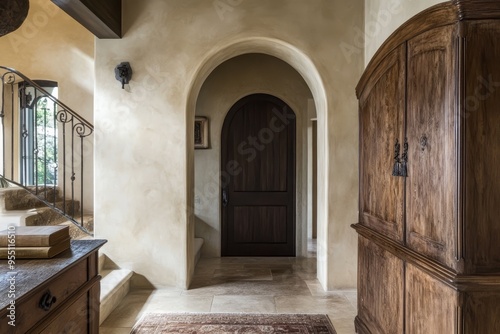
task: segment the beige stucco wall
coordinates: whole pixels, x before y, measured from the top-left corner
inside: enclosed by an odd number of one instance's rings
[[[307,140],[308,114],[310,106],[309,102],[313,97],[307,85],[301,76],[289,65],[283,61],[271,56],[260,54],[247,54],[230,59],[215,69],[205,81],[199,94],[196,106],[196,115],[209,117],[210,149],[195,150],[195,216],[196,222],[195,235],[204,239],[204,243],[201,256],[210,257],[220,256],[221,248],[221,224],[220,187],[221,135],[223,123],[229,109],[242,97],[256,93],[264,93],[277,96],[288,104],[296,114],[297,118],[296,155],[296,185],[297,189],[296,204],[296,214],[297,256],[306,255],[307,247],[307,201],[308,197],[307,188],[307,153],[308,145]]]
[[[196,101],[201,86],[212,70],[226,60],[243,53],[266,53],[284,60],[297,70],[311,89],[318,112],[319,178],[320,182],[318,222],[318,276],[325,288],[352,287],[356,285],[356,236],[350,226],[357,218],[357,161],[358,143],[356,101],[353,90],[363,68],[363,55],[355,56],[348,62],[339,47],[339,41],[353,39],[354,27],[364,25],[363,1],[319,0],[311,1],[223,0],[213,1],[191,0],[148,0],[144,1],[124,0],[124,37],[120,40],[97,40],[96,45],[96,88],[95,92],[96,156],[96,235],[110,240],[103,250],[121,266],[131,268],[155,285],[187,286],[193,271],[194,203],[194,173],[193,124]],[[122,90],[112,75],[113,68],[121,61],[129,61],[134,69],[133,80],[126,90]]]
[[[93,122],[94,66],[94,36],[50,1],[46,0],[31,0],[29,14],[22,26],[14,32],[0,38],[0,65],[16,69],[31,79],[37,79],[52,80],[58,82],[59,92],[59,99],[65,104],[89,121]],[[93,144],[90,142],[84,146],[86,180],[90,183],[85,185],[85,192],[84,199],[86,207],[91,210],[93,205]]]
[[[98,40],[96,46],[95,86],[96,140],[96,213],[97,235],[110,240],[105,250],[119,265],[133,269],[157,285],[186,285],[193,270],[191,240],[194,235],[194,188],[195,154],[192,148],[192,123],[199,91],[211,71],[226,60],[243,53],[256,52],[268,53],[285,60],[301,75],[311,90],[318,111],[319,177],[318,277],[325,288],[352,287],[356,285],[356,238],[349,226],[357,217],[357,111],[354,89],[362,69],[383,41],[402,23],[416,13],[440,1],[426,0],[359,0],[354,1],[330,0],[295,1],[285,0],[218,0],[214,1],[192,0],[124,0],[124,38],[120,40]],[[24,25],[13,34],[0,38],[0,64],[14,67],[34,79],[49,79],[59,82],[61,100],[92,121],[94,82],[93,59],[94,37],[47,0],[32,0],[30,14]],[[122,61],[131,61],[135,77],[126,90],[121,90],[113,75],[113,68]]]
[[[380,46],[398,27],[410,18],[421,11],[433,5],[443,2],[443,0],[365,0],[365,34],[362,33],[363,29],[358,28],[358,36],[347,45],[345,47],[348,53],[360,50],[365,46],[365,64],[367,64]]]

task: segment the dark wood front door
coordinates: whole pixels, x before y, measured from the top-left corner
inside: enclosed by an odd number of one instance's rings
[[[281,100],[273,96],[262,94],[255,94],[243,98],[232,107],[225,119],[222,132],[222,166],[221,170],[222,204],[222,256],[295,256],[295,132],[296,124],[294,112]]]

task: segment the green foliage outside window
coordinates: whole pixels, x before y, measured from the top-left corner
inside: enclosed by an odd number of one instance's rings
[[[50,100],[44,97],[39,99],[35,109],[36,125],[36,147],[35,151],[36,157],[36,169],[37,183],[40,184],[53,185],[57,184],[57,129],[56,122],[54,122],[55,116],[56,118],[54,105]]]

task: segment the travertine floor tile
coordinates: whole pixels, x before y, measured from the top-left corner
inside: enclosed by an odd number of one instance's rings
[[[320,296],[316,297],[310,296],[280,296],[275,298],[276,306],[277,313],[315,313],[328,314],[331,319],[352,317],[354,320],[355,310],[351,303],[341,294],[339,293],[332,296]]]
[[[270,296],[291,295],[295,295],[310,296],[310,292],[306,285],[303,281],[295,280],[284,280],[282,281],[229,281],[215,285],[208,284],[199,286],[193,285],[191,289],[183,292],[182,295],[187,296],[203,296],[226,295],[266,295]]]
[[[346,291],[342,291],[342,292],[351,303],[356,310],[357,308],[357,291],[355,290],[350,290]]]
[[[130,334],[132,328],[107,328],[101,327],[99,330],[99,334]]]
[[[354,320],[354,318],[340,318],[333,319],[330,317],[335,329],[337,333],[338,334],[351,334],[355,333]]]
[[[213,296],[199,296],[195,298],[184,296],[173,296],[160,290],[149,291],[141,290],[133,291],[126,296],[123,301],[110,315],[103,323],[101,327],[132,327],[142,314],[150,312],[170,312],[174,313],[179,312],[210,312]]]
[[[320,283],[317,279],[314,279],[310,280],[304,280],[307,285],[310,291],[312,296],[327,296],[338,295],[339,293],[343,294],[346,299],[349,300],[345,294],[343,290],[337,291],[325,291]],[[348,290],[351,291],[353,290]]]
[[[272,274],[270,269],[259,268],[257,269],[253,268],[233,269],[229,269],[226,268],[222,269],[216,269],[213,276],[216,278],[220,278],[230,280],[244,280],[248,281],[259,280],[272,280],[273,278]]]
[[[143,308],[154,291],[148,290],[139,290],[135,291],[132,291],[125,297],[120,305],[110,314],[106,320],[102,323],[101,328],[108,328],[115,327],[119,328],[124,327],[132,327],[135,323],[140,317]]]
[[[211,312],[216,313],[276,313],[276,309],[274,301],[274,297],[270,296],[214,296]]]
[[[211,304],[212,306],[213,296],[207,296],[192,298],[194,297],[184,296],[166,297],[159,294],[153,294],[144,307],[143,312],[161,313],[176,312],[210,312]]]
[[[355,290],[344,290],[325,292],[316,277],[316,258],[310,258],[225,258],[201,259],[196,268],[192,283],[189,290],[169,289],[132,291],[103,324],[100,329],[100,334],[121,334],[128,333],[138,319],[146,312],[169,312],[173,313],[184,312],[241,313],[309,313],[328,314],[338,334],[354,334],[354,322],[357,298]]]

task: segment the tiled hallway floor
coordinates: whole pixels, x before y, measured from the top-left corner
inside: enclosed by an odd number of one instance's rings
[[[128,333],[143,313],[148,312],[200,312],[223,313],[227,312],[264,313],[309,313],[328,314],[339,334],[354,334],[354,318],[356,314],[356,290],[324,292],[316,278],[316,258],[223,258],[201,259],[196,267],[194,279],[189,290],[182,290],[173,288],[156,290],[133,290],[104,322],[99,330],[101,334],[117,334]]]

